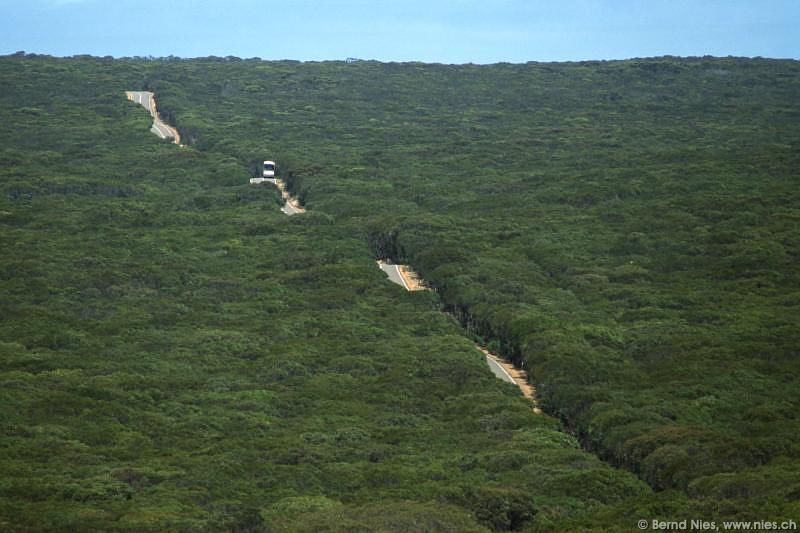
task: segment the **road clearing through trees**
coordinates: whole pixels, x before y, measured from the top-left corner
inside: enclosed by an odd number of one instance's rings
[[[498,379],[514,384],[521,390],[522,394],[533,403],[533,411],[538,414],[542,412],[536,402],[535,388],[530,384],[526,371],[518,368],[498,355],[475,343],[476,348],[484,355],[490,369]],[[159,118],[153,93],[148,91],[125,91],[128,99],[146,108],[153,117],[154,121],[151,131],[162,138],[173,138],[175,143],[180,145],[180,136],[176,129],[166,124]],[[378,260],[377,264],[387,275],[391,281],[401,286],[408,291],[431,290],[414,270],[407,265],[399,265],[387,260]],[[276,186],[281,193],[284,204],[280,209],[288,216],[306,212],[294,197],[288,191],[282,179],[258,177],[250,180],[250,184],[259,184],[268,182]]]
[[[258,185],[264,183],[269,183],[275,185],[281,193],[284,203],[281,209],[282,212],[289,216],[305,212],[305,210],[293,196],[289,192],[286,188],[284,181],[278,178],[272,178],[256,177],[250,179],[250,184],[254,184]]]
[[[526,370],[517,368],[511,363],[500,356],[491,352],[485,347],[475,344],[476,348],[485,356],[488,366],[497,378],[517,386],[525,397],[533,403],[533,411],[538,414],[543,413],[537,404],[535,389],[529,381]],[[409,291],[431,290],[415,271],[407,265],[399,265],[387,260],[378,260],[377,263],[380,269],[385,272],[390,280]]]
[[[378,260],[377,263],[380,269],[384,271],[391,281],[402,286],[409,291],[428,290],[417,274],[406,265],[398,265],[386,260]]]
[[[180,135],[176,129],[163,122],[159,117],[153,93],[149,91],[126,91],[127,98],[131,101],[143,106],[150,113],[154,120],[151,131],[163,139],[172,138],[175,144],[180,145]]]
[[[175,144],[182,146],[180,143],[180,135],[177,129],[163,122],[158,115],[157,108],[153,92],[149,91],[126,91],[126,95],[128,99],[144,107],[150,114],[154,120],[151,131],[162,139],[172,138]],[[250,184],[259,184],[265,182],[270,182],[278,188],[284,201],[281,211],[289,216],[305,212],[305,210],[299,203],[287,190],[283,181],[279,179],[269,178],[255,178],[250,180]]]
[[[293,198],[287,189],[283,180],[277,178],[272,181],[279,190],[284,201],[284,205],[281,207],[281,211],[290,216],[297,214],[304,213],[305,210],[294,197]]]

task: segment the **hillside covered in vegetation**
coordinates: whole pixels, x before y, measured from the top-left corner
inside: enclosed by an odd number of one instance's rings
[[[3,422],[0,493],[0,527],[21,529],[393,530],[631,530],[640,518],[796,519],[800,514],[799,378],[800,304],[800,64],[794,61],[672,58],[590,63],[465,66],[415,64],[270,62],[229,58],[150,60],[19,56],[0,57],[0,244],[0,416]],[[469,336],[490,345],[529,370],[547,416],[535,415],[516,389],[493,378]],[[259,159],[276,158],[283,176],[309,211],[291,218],[280,213],[275,189],[246,185]],[[154,90],[163,117],[178,128],[187,147],[154,138],[146,113],[125,99],[124,90]],[[390,284],[373,263],[378,256],[411,263],[438,291],[409,294]]]

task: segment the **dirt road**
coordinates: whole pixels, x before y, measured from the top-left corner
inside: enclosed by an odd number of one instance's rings
[[[402,286],[409,291],[413,291],[426,290],[427,288],[415,272],[405,265],[397,265],[387,261],[377,260],[378,265],[387,275],[392,282]]]
[[[536,405],[535,388],[529,383],[526,371],[517,368],[501,357],[476,344],[476,348],[484,354],[490,369],[498,378],[516,385],[525,397],[530,399],[533,403],[533,412],[542,413]],[[154,121],[152,131],[162,138],[173,138],[176,144],[180,144],[180,137],[178,131],[161,121],[158,115],[153,93],[146,91],[126,91],[128,99],[141,105],[147,109],[153,117]],[[391,281],[401,286],[408,291],[429,290],[423,280],[408,265],[398,265],[387,261],[379,260],[378,265],[388,276]],[[290,193],[281,179],[252,178],[250,183],[259,184],[265,182],[273,183],[280,191],[284,202],[281,211],[290,216],[306,211]]]
[[[488,366],[498,379],[514,384],[520,389],[523,395],[533,403],[533,411],[538,414],[542,412],[536,402],[535,389],[528,379],[528,375],[524,370],[517,368],[511,363],[498,355],[491,352],[486,348],[476,344],[476,348],[485,355]],[[408,291],[429,290],[423,280],[408,265],[398,265],[385,260],[378,260],[377,264],[387,275],[391,281],[403,287]]]
[[[306,211],[292,195],[287,190],[284,183],[281,179],[275,179],[274,183],[281,192],[282,197],[285,202],[281,209],[286,214],[290,216],[296,214],[303,213]]]
[[[288,191],[285,186],[285,184],[281,179],[273,178],[268,178],[256,177],[250,179],[250,183],[258,185],[264,183],[269,183],[275,185],[279,190],[284,203],[281,209],[282,212],[289,216],[305,212],[305,210],[293,196]]]
[[[163,139],[172,138],[176,144],[180,144],[180,136],[177,130],[162,121],[159,117],[153,93],[148,91],[126,91],[127,98],[132,101],[143,106],[150,113],[154,120],[151,131]]]
[[[509,378],[502,377],[500,378],[513,383],[519,387],[523,395],[534,403],[533,411],[539,415],[542,411],[536,404],[536,396],[535,389],[528,379],[527,373],[523,370],[517,368],[511,363],[481,346],[476,344],[476,348],[485,355],[489,364],[493,371],[497,367],[501,367],[503,374]]]

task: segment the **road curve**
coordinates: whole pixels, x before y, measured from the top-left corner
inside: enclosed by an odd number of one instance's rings
[[[158,114],[153,92],[147,91],[126,91],[127,98],[136,103],[143,106],[150,114],[154,120],[151,131],[162,139],[172,138],[176,144],[180,144],[180,136],[176,129],[168,125],[161,120]]]

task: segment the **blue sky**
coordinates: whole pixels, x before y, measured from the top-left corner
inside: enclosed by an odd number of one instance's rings
[[[23,51],[63,56],[82,54],[124,56],[232,56],[272,59],[322,60],[354,57],[387,61],[416,61],[451,63],[475,63],[609,59],[671,55],[757,56],[800,59],[800,0],[315,0],[143,1],[113,0],[0,0],[0,55]]]

